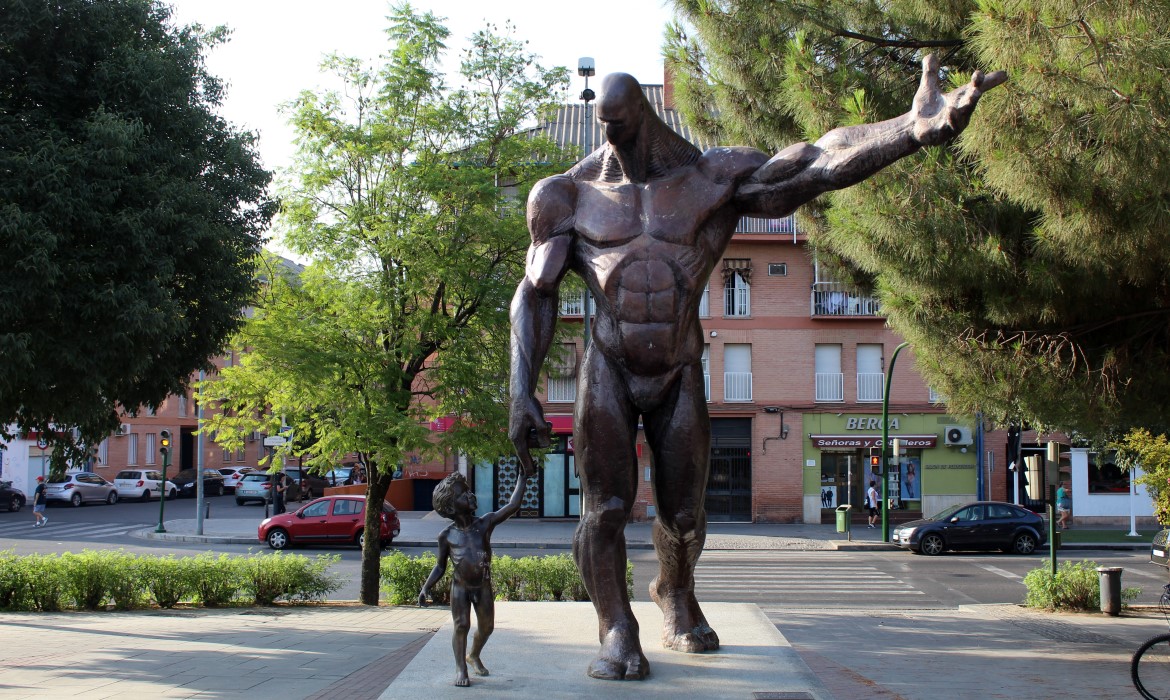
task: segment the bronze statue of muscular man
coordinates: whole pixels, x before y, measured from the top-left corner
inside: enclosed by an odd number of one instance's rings
[[[532,240],[525,273],[512,302],[510,435],[525,473],[533,473],[530,439],[545,447],[550,438],[535,391],[557,318],[559,282],[570,269],[580,275],[597,300],[597,317],[583,365],[575,411],[574,443],[583,496],[582,515],[574,540],[574,554],[598,615],[601,650],[588,675],[605,679],[643,679],[649,672],[625,587],[626,553],[624,531],[635,497],[638,478],[635,441],[640,416],[654,457],[653,490],[657,514],[652,533],[660,566],[649,592],[664,614],[663,645],[685,653],[718,649],[719,638],[707,623],[694,594],[694,568],[706,538],[705,494],[710,436],[701,362],[704,338],[697,310],[706,281],[729,242],[741,216],[782,218],[823,192],[851,186],[923,146],[941,144],[962,131],[982,93],[1006,81],[1005,73],[975,74],[970,83],[944,95],[939,91],[937,59],[926,57],[919,89],[909,113],[885,122],[834,129],[814,144],[793,144],[772,158],[752,148],[720,147],[701,152],[668,128],[653,112],[635,78],[619,73],[605,77],[595,114],[605,128],[606,143],[567,172],[538,182],[529,196],[527,218]]]

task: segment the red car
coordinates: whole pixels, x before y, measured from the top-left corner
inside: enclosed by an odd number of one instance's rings
[[[258,538],[274,549],[281,550],[293,544],[312,543],[337,544],[354,544],[361,547],[364,541],[365,497],[361,495],[334,495],[319,498],[296,510],[264,519],[258,527]],[[400,531],[400,522],[394,507],[388,503],[384,503],[380,522],[380,543],[382,547],[389,546]]]

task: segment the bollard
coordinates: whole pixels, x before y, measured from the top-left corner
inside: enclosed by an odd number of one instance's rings
[[[205,512],[204,516],[206,520],[210,518],[210,511],[211,503],[206,501],[205,506]]]
[[[1098,567],[1100,591],[1100,603],[1101,611],[1111,616],[1119,616],[1121,608],[1121,576],[1123,569],[1119,567]]]

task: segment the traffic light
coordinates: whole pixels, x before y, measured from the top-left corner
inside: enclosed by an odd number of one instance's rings
[[[881,459],[880,455],[870,455],[869,460],[871,471],[877,472],[879,470],[881,463]]]
[[[171,446],[171,431],[167,429],[160,430],[160,446],[159,450],[160,454],[164,456],[164,458],[169,454]]]

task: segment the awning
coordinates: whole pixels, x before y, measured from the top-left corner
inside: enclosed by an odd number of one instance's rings
[[[868,436],[860,435],[809,435],[814,447],[821,448],[839,448],[850,449],[878,447],[881,443],[881,435]],[[901,448],[932,448],[937,446],[938,435],[898,435],[890,434],[889,439],[889,447],[895,438],[901,441]]]
[[[546,417],[546,422],[551,423],[552,427],[551,432],[555,434],[571,434],[573,431],[573,415],[551,415]]]

